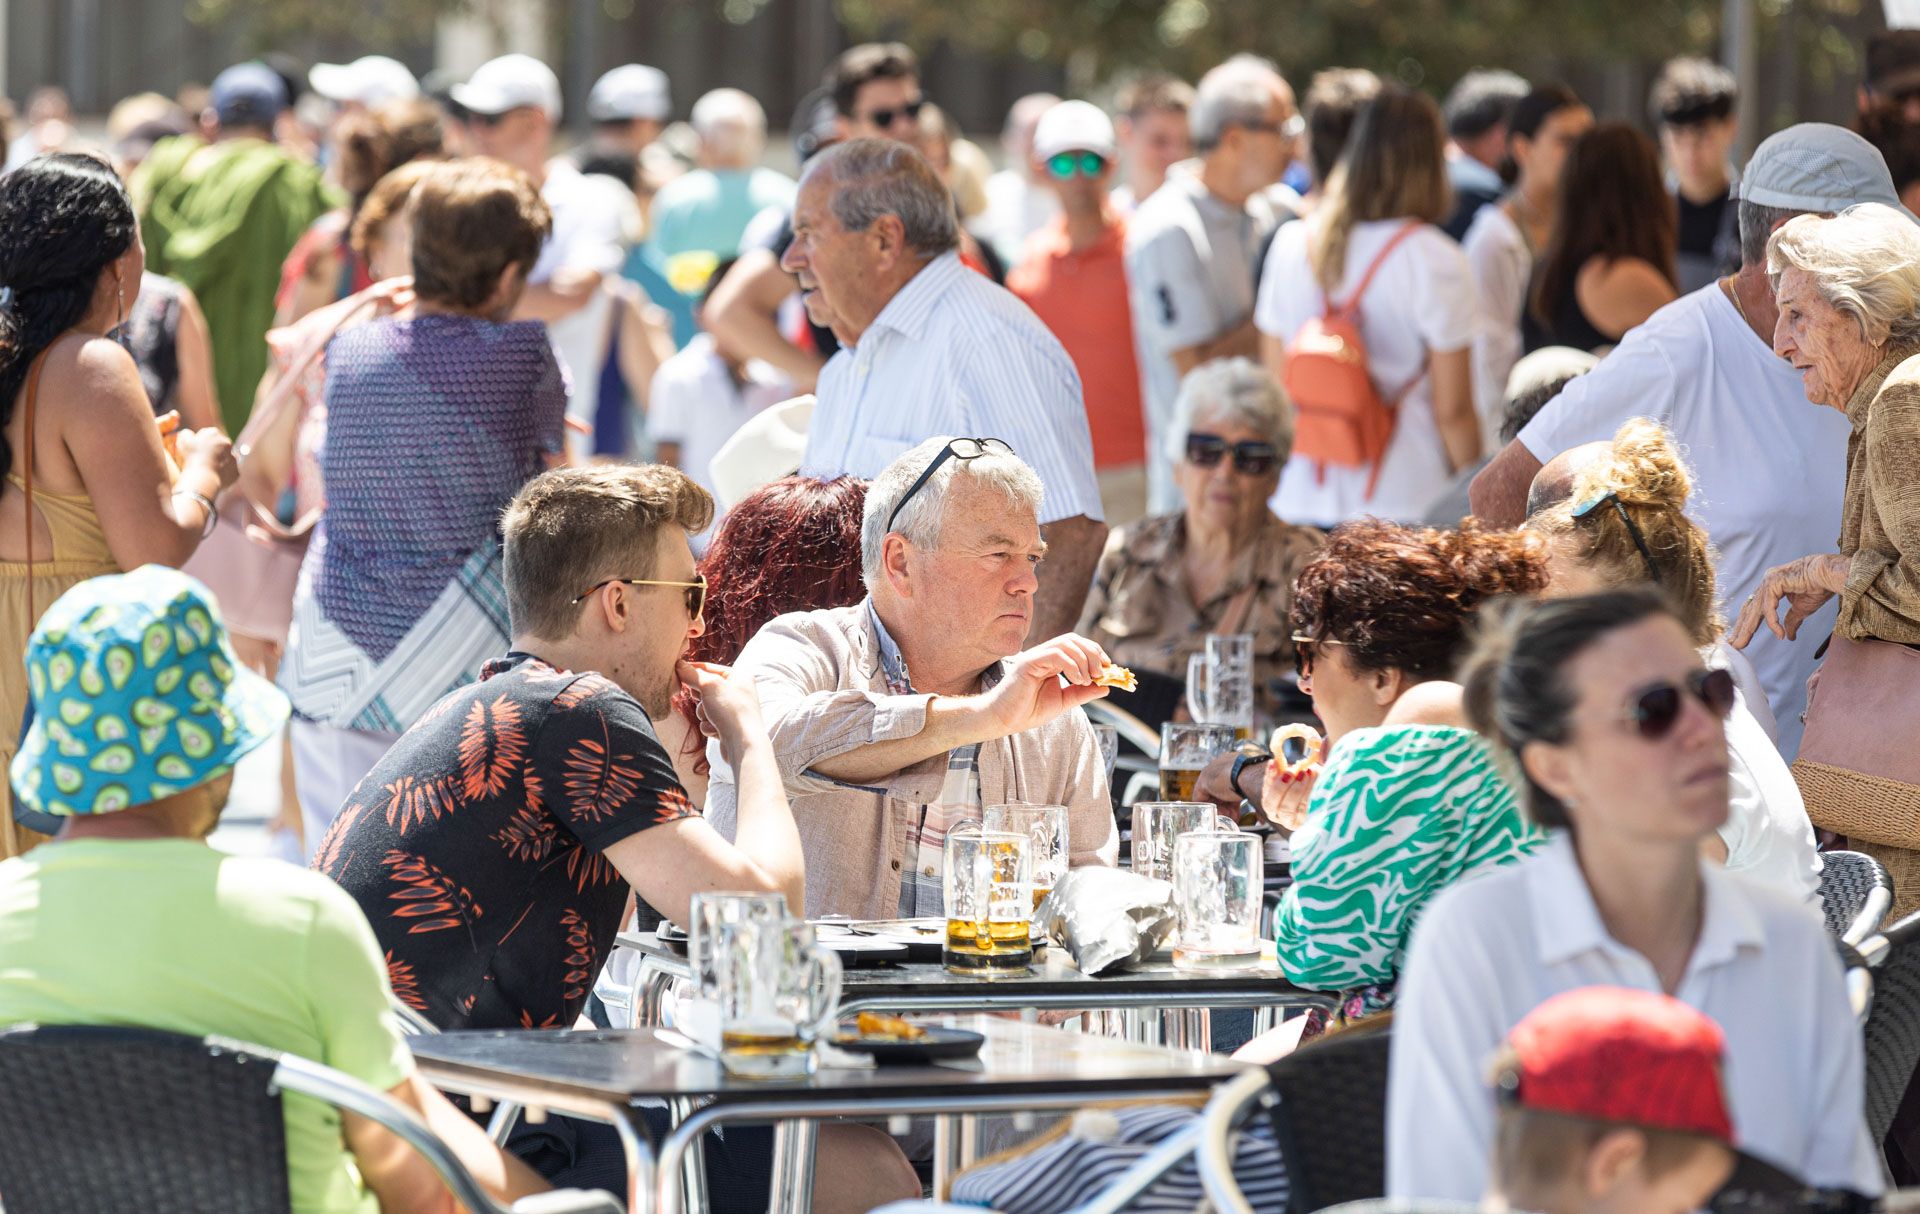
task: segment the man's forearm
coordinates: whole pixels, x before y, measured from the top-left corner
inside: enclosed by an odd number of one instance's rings
[[[1105,523],[1080,515],[1050,523],[1041,529],[1048,547],[1034,606],[1034,617],[1027,641],[1028,646],[1039,644],[1076,629],[1109,531]]]
[[[928,699],[924,726],[911,737],[874,742],[815,762],[809,771],[844,783],[868,785],[880,783],[910,767],[963,745],[985,741],[997,735],[975,696],[935,696]]]
[[[777,323],[778,306],[794,291],[794,281],[765,250],[746,253],[715,289],[702,310],[703,320],[715,335],[747,356],[761,360],[785,373],[801,392],[812,391],[823,363],[815,354],[798,348],[781,336]]]
[[[1469,489],[1470,505],[1476,518],[1494,527],[1515,527],[1525,520],[1528,489],[1542,465],[1523,444],[1515,439],[1491,460],[1472,481]]]
[[[792,907],[803,906],[805,868],[803,851],[771,743],[757,740],[734,763],[736,782],[736,815],[735,846],[770,878]]]
[[[599,286],[599,276],[595,275],[564,291],[558,290],[548,284],[534,284],[526,287],[513,311],[514,319],[537,320],[549,323],[569,317],[586,306]]]

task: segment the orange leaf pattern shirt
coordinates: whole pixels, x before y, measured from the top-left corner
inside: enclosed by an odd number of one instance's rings
[[[564,672],[522,652],[486,665],[479,681],[448,694],[406,733],[351,794],[313,863],[353,895],[375,930],[396,996],[442,1028],[569,1027],[578,1016],[619,924],[629,887],[602,854],[606,847],[643,829],[696,813],[640,704],[600,674]]]

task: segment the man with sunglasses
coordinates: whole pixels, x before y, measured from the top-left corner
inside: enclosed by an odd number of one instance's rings
[[[1159,514],[1178,509],[1180,499],[1166,442],[1181,377],[1204,362],[1232,356],[1258,357],[1258,335],[1252,320],[1257,252],[1276,217],[1267,193],[1291,163],[1297,116],[1292,90],[1269,62],[1242,54],[1211,70],[1199,83],[1190,117],[1193,143],[1200,156],[1198,172],[1175,171],[1129,218],[1125,253],[1139,365],[1145,387],[1149,513]]]
[[[1033,153],[1061,207],[1059,217],[1027,240],[1023,257],[1007,276],[1006,287],[1028,304],[1060,341],[1080,374],[1093,443],[1094,464],[1107,523],[1118,526],[1145,514],[1145,430],[1124,259],[1125,222],[1111,201],[1109,187],[1115,172],[1116,141],[1113,124],[1099,108],[1081,100],[1059,102],[1042,116],[1033,136]]]
[[[659,465],[605,465],[550,471],[527,484],[503,513],[505,584],[512,650],[483,669],[480,680],[447,696],[405,733],[348,799],[314,863],[351,893],[374,926],[397,996],[440,1028],[570,1027],[580,1014],[632,891],[642,905],[684,923],[692,894],[714,889],[778,891],[798,906],[803,864],[800,844],[750,683],[720,667],[682,661],[687,640],[701,632],[705,589],[686,539],[710,520],[712,499],[682,473]],[[739,846],[719,838],[693,807],[652,727],[683,682],[699,696],[700,716],[738,781]]]
[[[919,444],[882,469],[867,492],[862,533],[863,576],[870,596],[853,607],[788,614],[769,623],[745,647],[734,669],[753,675],[807,856],[805,913],[875,919],[942,914],[942,843],[951,826],[994,803],[1060,804],[1068,808],[1070,864],[1112,864],[1117,850],[1104,770],[1082,705],[1107,693],[1093,683],[1107,659],[1099,645],[1071,634],[1025,649],[1038,587],[1037,565],[1049,552],[1038,521],[1043,490],[1035,472],[998,439],[940,437]],[[710,744],[709,818],[724,832],[744,841],[749,829],[734,765]]]

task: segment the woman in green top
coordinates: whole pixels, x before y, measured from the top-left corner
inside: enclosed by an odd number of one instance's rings
[[[1387,1004],[1415,919],[1434,894],[1477,868],[1516,860],[1542,841],[1493,764],[1487,745],[1464,723],[1460,687],[1448,680],[1467,646],[1467,625],[1476,606],[1493,595],[1537,593],[1546,584],[1545,546],[1518,532],[1417,530],[1370,519],[1341,526],[1297,580],[1291,615],[1302,680],[1327,733],[1322,765],[1290,780],[1276,765],[1268,774],[1262,808],[1284,829],[1292,828],[1292,881],[1273,923],[1279,964],[1290,980],[1304,987],[1350,992],[1342,1011],[1368,1013]]]

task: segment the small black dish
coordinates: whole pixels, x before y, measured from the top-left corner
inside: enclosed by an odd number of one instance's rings
[[[972,1057],[978,1054],[985,1041],[984,1035],[979,1032],[934,1026],[923,1026],[926,1036],[910,1040],[862,1038],[850,1025],[843,1025],[830,1042],[836,1047],[849,1052],[870,1055],[876,1064],[882,1066],[926,1065],[937,1061]]]

